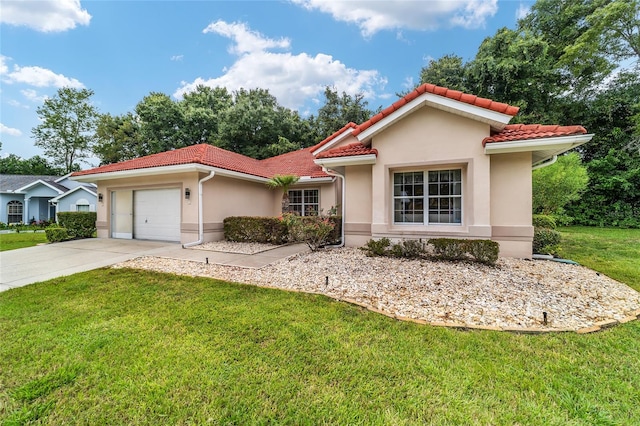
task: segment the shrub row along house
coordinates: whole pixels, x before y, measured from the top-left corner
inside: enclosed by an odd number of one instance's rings
[[[70,179],[70,174],[61,177],[44,175],[0,175],[0,222],[12,224],[48,221],[55,221],[57,212],[78,211],[95,211],[97,203],[96,186],[92,184],[85,184]]]
[[[589,141],[592,137],[582,126],[508,125],[518,111],[516,107],[425,83],[364,123],[350,123],[315,146],[263,160],[256,160],[206,144],[201,144],[74,173],[72,179],[98,184],[97,228],[99,237],[170,240],[185,243],[223,239],[223,218],[230,216],[277,216],[280,212],[280,193],[269,190],[265,184],[273,175],[298,175],[300,179],[289,192],[292,209],[304,215],[337,207],[343,218],[344,244],[357,247],[371,238],[411,239],[436,237],[490,239],[499,242],[502,256],[530,257],[532,248],[532,193],[531,170],[554,161],[557,155]]]

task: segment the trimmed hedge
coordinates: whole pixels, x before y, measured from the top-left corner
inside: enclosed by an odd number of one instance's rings
[[[543,228],[534,228],[533,249],[533,253],[544,254],[556,254],[558,250],[558,246],[561,241],[561,234],[557,231],[553,229]]]
[[[71,238],[66,228],[56,227],[50,227],[45,229],[45,233],[46,237],[49,242],[59,242],[68,240]]]
[[[267,243],[279,245],[288,242],[288,230],[286,224],[278,218],[274,217],[257,217],[236,216],[232,217],[228,217],[223,220],[224,234],[225,239],[229,241]]]
[[[532,247],[533,253],[542,254],[550,254],[555,255],[558,251],[558,246],[561,241],[561,234],[556,229],[557,225],[554,217],[546,215],[540,215],[538,214],[533,216],[532,220],[534,228],[534,235]]]
[[[466,240],[467,253],[469,253],[478,262],[494,266],[499,256],[499,245],[497,242],[490,240]]]
[[[472,259],[478,262],[494,266],[499,256],[499,243],[489,240],[472,240],[441,238],[429,239],[426,244],[433,246],[433,257],[438,259],[455,261]],[[371,239],[360,249],[365,251],[366,255],[371,257],[376,256],[388,256],[404,258],[413,258],[428,257],[425,245],[421,240],[404,240],[398,243],[392,244],[388,238],[383,238],[378,240]]]
[[[91,238],[96,231],[97,212],[61,212],[57,214],[58,223],[62,228],[66,228],[70,236],[74,238]]]
[[[428,243],[433,246],[434,253],[436,257],[445,260],[461,260],[465,258],[467,251],[466,240],[453,239],[447,238],[436,238],[434,239],[429,239]]]
[[[278,217],[258,217],[234,216],[223,219],[224,233],[224,239],[230,241],[268,243],[278,245],[293,241],[291,237],[291,233],[288,227],[288,221]],[[332,244],[340,241],[342,220],[340,216],[330,216],[322,218],[331,222],[333,228],[327,237],[325,244]],[[309,222],[310,225],[319,219],[315,216],[296,217],[303,222]]]

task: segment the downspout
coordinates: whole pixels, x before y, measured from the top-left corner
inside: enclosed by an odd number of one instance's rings
[[[322,166],[323,171],[329,175],[340,178],[342,182],[342,188],[341,195],[342,201],[341,206],[342,210],[341,219],[341,242],[338,244],[324,246],[330,248],[339,248],[345,246],[345,204],[346,196],[345,192],[346,188],[345,177],[341,174],[334,170],[330,169],[329,170],[326,166]]]
[[[535,170],[552,165],[553,164],[557,161],[558,157],[555,154],[552,158],[537,164],[532,167],[532,170]]]
[[[215,171],[211,171],[209,175],[199,180],[198,187],[199,204],[198,209],[198,225],[199,239],[194,242],[183,244],[182,247],[186,248],[201,244],[203,243],[204,239],[203,211],[203,184],[204,182],[213,178],[215,174]]]

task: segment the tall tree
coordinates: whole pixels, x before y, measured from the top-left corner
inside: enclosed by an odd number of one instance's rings
[[[102,114],[99,118],[96,133],[96,141],[93,148],[93,152],[100,160],[103,165],[135,158],[153,153],[143,137],[141,131],[139,122],[131,112],[120,116],[113,116],[109,114]]]
[[[328,86],[324,90],[325,104],[318,111],[317,118],[310,117],[319,141],[329,136],[350,122],[359,123],[366,121],[371,117],[373,112],[367,108],[369,103],[364,100],[364,95],[360,93],[350,97],[345,91],[340,95],[336,88]]]
[[[538,0],[532,7],[530,13],[519,22],[519,30],[532,32],[535,36],[540,37],[549,45],[549,54],[556,59],[558,69],[562,71],[568,85],[578,93],[583,92],[601,81],[615,69],[623,59],[640,58],[640,2],[636,0]]]
[[[278,104],[277,99],[264,89],[239,90],[234,93],[233,105],[226,109],[220,116],[219,135],[216,145],[222,148],[255,158],[261,159],[269,156],[275,152],[281,153],[286,152],[291,148],[306,146],[310,144],[307,140],[309,128],[300,117],[297,112],[293,111]]]
[[[549,55],[549,45],[543,39],[528,32],[519,32],[503,27],[494,36],[486,38],[481,44],[475,58],[468,66],[468,80],[474,94],[518,106],[522,109],[516,120],[530,122],[562,122],[554,103],[567,88],[563,83],[553,57]]]
[[[468,87],[467,76],[467,65],[460,56],[449,54],[437,59],[431,59],[426,67],[423,67],[420,74],[420,84],[429,83],[455,90],[466,92],[474,92]]]
[[[65,87],[58,90],[54,96],[45,100],[43,106],[38,107],[37,113],[42,123],[32,129],[32,134],[35,140],[35,145],[43,149],[46,156],[50,158],[67,173],[72,171],[76,162],[81,161],[90,155],[91,146],[95,138],[96,123],[98,116],[98,111],[91,103],[92,90]]]
[[[182,112],[178,104],[167,95],[163,93],[156,92],[152,92],[146,96],[136,105],[135,110],[136,115],[140,123],[140,128],[141,134],[149,148],[150,153],[157,153],[193,144],[191,143],[186,143],[183,138],[183,132],[184,121]]]
[[[23,159],[15,154],[11,154],[0,158],[0,174],[34,175],[48,175],[55,176],[65,174],[63,170],[60,168],[52,166],[46,159],[36,155],[28,159]]]
[[[182,138],[187,145],[199,143],[215,143],[219,138],[219,124],[223,113],[232,106],[232,97],[226,88],[217,87],[211,88],[207,86],[199,85],[195,90],[184,95],[183,100],[179,102],[179,106],[182,112],[183,121],[182,134]]]

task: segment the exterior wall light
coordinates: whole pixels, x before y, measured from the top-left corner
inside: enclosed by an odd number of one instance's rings
[[[190,198],[191,193],[189,188],[186,188],[185,191],[185,199],[189,200]]]
[[[103,195],[104,194],[100,193],[98,195],[98,200],[101,204],[103,201]]]

